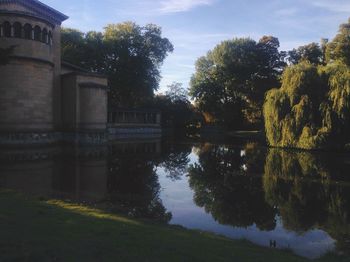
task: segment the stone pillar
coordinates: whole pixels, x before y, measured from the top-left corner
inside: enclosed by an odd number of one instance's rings
[[[53,87],[53,98],[54,96],[53,105],[53,119],[54,125],[56,130],[61,130],[62,128],[62,103],[61,98],[62,94],[61,85],[61,29],[60,25],[56,25],[52,33],[52,37],[51,41],[49,38],[49,42],[50,46],[52,43],[52,48],[54,56],[53,57],[54,68]]]

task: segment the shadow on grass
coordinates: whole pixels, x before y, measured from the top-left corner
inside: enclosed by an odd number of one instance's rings
[[[268,249],[256,246],[246,241],[235,241],[211,234],[163,225],[150,224],[85,206],[54,200],[41,201],[34,199],[29,199],[22,195],[7,191],[0,191],[0,261],[288,261],[307,261],[288,252]],[[321,261],[342,261],[336,257],[331,255]]]

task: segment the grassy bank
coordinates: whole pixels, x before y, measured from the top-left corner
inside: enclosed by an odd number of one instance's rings
[[[210,234],[162,225],[156,225],[126,218],[118,215],[105,213],[99,210],[55,200],[41,201],[34,199],[28,199],[21,195],[6,191],[0,191],[0,261],[150,261],[286,261],[307,261],[290,253],[255,246],[245,241],[236,241]],[[342,261],[334,257],[329,257],[318,261]]]

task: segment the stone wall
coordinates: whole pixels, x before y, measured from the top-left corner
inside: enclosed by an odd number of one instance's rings
[[[42,34],[38,40],[34,40],[34,31],[32,31],[31,39],[25,39],[24,25],[30,25],[33,29],[36,26],[43,30],[45,29],[48,33],[54,31],[54,25],[36,17],[16,15],[0,15],[0,48],[7,48],[11,46],[15,46],[14,52],[9,64],[0,68],[0,132],[19,132],[23,133],[32,132],[46,132],[54,130],[53,107],[53,86],[54,80],[55,62],[52,42],[48,42],[48,37],[43,39]],[[23,7],[16,5],[7,5],[2,4],[0,9],[7,8],[8,10],[27,11]],[[11,36],[6,36],[4,30],[4,23],[9,23],[11,26]],[[15,35],[14,28],[15,22],[21,26],[20,35]]]
[[[103,77],[95,76],[88,74],[74,72],[62,76],[62,109],[63,125],[66,131],[75,131],[79,132],[81,131],[85,132],[90,131],[106,131],[107,123],[107,79]]]
[[[0,132],[13,131],[27,132],[34,131],[49,131],[53,130],[53,91],[52,87],[53,77],[53,69],[52,65],[42,62],[19,59],[12,59],[8,65],[1,67],[0,74],[1,83],[0,84]]]
[[[99,201],[107,196],[108,184],[107,178],[108,172],[107,155],[109,150],[105,147],[86,147],[82,148],[57,146],[58,147],[42,147],[34,149],[27,148],[15,149],[4,149],[0,148],[0,187],[8,189],[17,190],[43,197],[66,197],[75,198],[82,201]]]

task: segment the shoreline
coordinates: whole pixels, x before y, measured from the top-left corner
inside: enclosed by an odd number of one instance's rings
[[[21,194],[10,191],[0,191],[0,228],[2,233],[0,237],[0,256],[6,261],[11,261],[15,259],[33,259],[37,261],[45,261],[49,259],[56,261],[118,261],[118,258],[122,261],[233,261],[294,261],[310,261],[307,259],[293,254],[289,251],[268,248],[257,246],[246,240],[233,240],[216,234],[195,230],[186,229],[180,226],[167,225],[129,218],[82,205],[56,200],[42,200],[34,198],[29,198]],[[334,254],[330,254],[312,261],[348,261],[346,257],[341,257]]]

